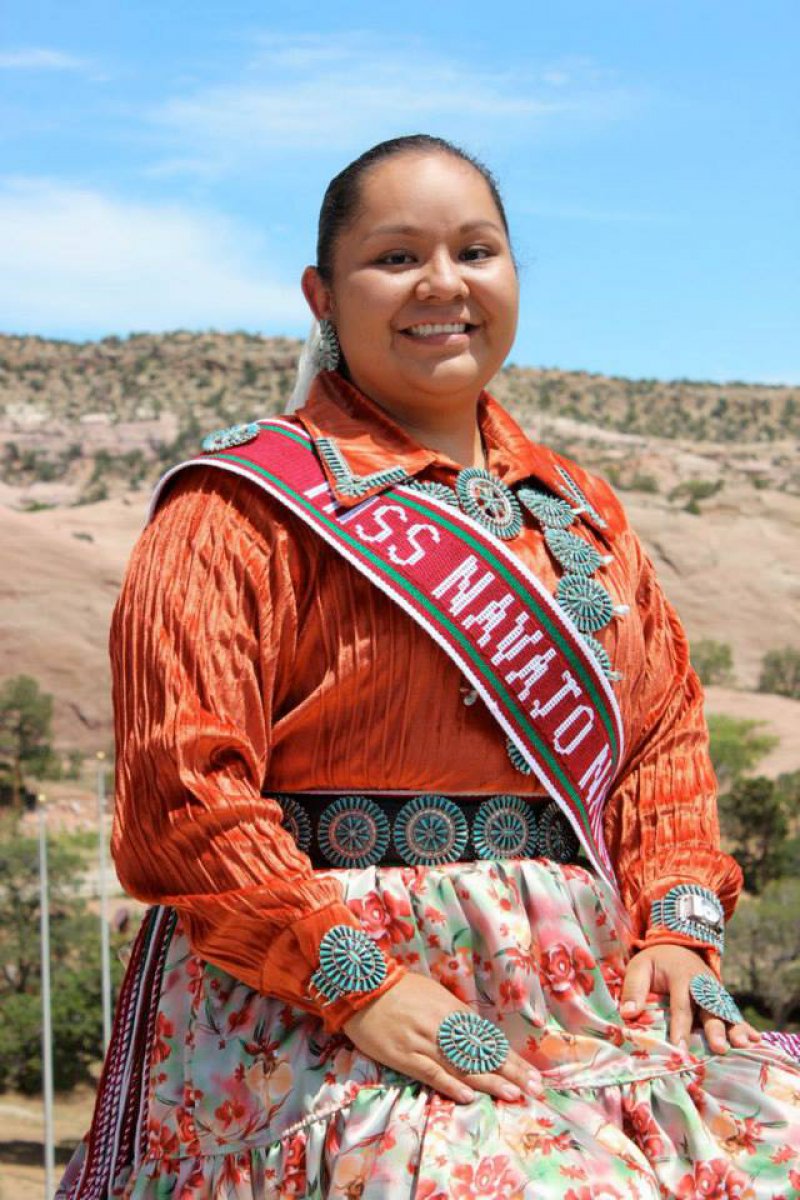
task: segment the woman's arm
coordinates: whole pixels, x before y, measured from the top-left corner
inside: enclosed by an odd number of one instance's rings
[[[334,925],[360,926],[335,880],[318,877],[283,826],[279,803],[261,794],[268,772],[273,714],[290,671],[297,624],[289,532],[266,498],[236,477],[211,467],[187,470],[179,479],[135,547],[112,620],[111,651],[117,749],[115,821],[112,848],[121,884],[144,902],[173,905],[182,913],[194,951],[261,992],[321,1015],[329,1030],[337,1029],[365,1003],[395,983],[406,969],[387,959],[387,977],[376,991],[319,1008],[308,994],[309,978],[318,965],[320,939]]]
[[[710,756],[701,685],[689,661],[689,646],[678,617],[661,590],[652,564],[635,536],[627,529],[620,537],[617,554],[627,557],[636,585],[630,620],[638,622],[629,656],[619,667],[628,674],[628,725],[633,735],[628,757],[607,804],[604,821],[606,837],[620,883],[623,898],[633,920],[635,945],[679,944],[700,950],[713,970],[719,971],[719,954],[709,944],[652,921],[652,905],[675,887],[684,884],[699,885],[718,896],[727,919],[732,913],[742,885],[742,872],[734,860],[721,850],[716,797],[716,782]]]

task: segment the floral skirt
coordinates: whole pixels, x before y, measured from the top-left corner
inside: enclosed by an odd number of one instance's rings
[[[778,1049],[764,1046],[713,1056],[698,1032],[683,1053],[668,1042],[666,1005],[653,995],[639,1020],[623,1024],[618,1003],[627,954],[624,922],[610,891],[586,869],[539,860],[485,861],[436,867],[380,867],[326,872],[342,881],[346,901],[373,939],[413,971],[432,976],[467,1004],[502,1027],[512,1044],[544,1076],[541,1094],[506,1103],[479,1092],[473,1102],[461,1105],[360,1053],[343,1033],[328,1036],[317,1018],[257,992],[194,955],[174,912],[152,909],[125,978],[91,1132],[73,1157],[57,1193],[60,1200],[113,1197],[239,1200],[321,1197],[439,1200],[681,1198],[784,1200],[800,1196],[800,1068]]]

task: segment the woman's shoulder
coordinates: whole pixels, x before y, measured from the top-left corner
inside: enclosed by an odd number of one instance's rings
[[[264,423],[254,421],[228,427],[205,436],[199,444],[196,453],[174,464],[158,480],[151,497],[147,517],[148,524],[161,517],[162,512],[174,506],[219,514],[223,510],[231,520],[251,520],[255,514],[259,521],[265,512],[273,519],[281,519],[282,507],[260,486],[257,473],[248,468],[248,454],[254,444],[263,441]]]

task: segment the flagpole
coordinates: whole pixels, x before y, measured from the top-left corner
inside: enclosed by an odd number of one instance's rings
[[[53,1195],[55,1158],[54,1147],[52,1035],[50,979],[49,905],[47,857],[46,797],[41,793],[38,798],[39,864],[40,888],[40,920],[42,1036],[43,1088],[45,1140],[45,1189],[47,1200]]]
[[[107,875],[106,862],[107,858],[105,821],[106,799],[106,782],[105,753],[99,750],[96,756],[98,761],[97,782],[98,835],[99,841],[99,881],[101,940],[101,983],[104,1049],[108,1048],[111,1032],[111,981],[110,958],[110,932],[108,915]]]

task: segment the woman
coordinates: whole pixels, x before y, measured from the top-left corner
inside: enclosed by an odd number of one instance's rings
[[[604,483],[529,440],[484,389],[509,353],[517,324],[518,282],[502,203],[489,172],[449,143],[419,135],[377,145],[333,181],[323,202],[316,266],[305,271],[302,288],[323,331],[308,399],[291,418],[236,428],[206,440],[206,453],[163,480],[113,614],[112,649],[118,748],[114,857],[124,886],[153,905],[125,981],[91,1135],[66,1174],[59,1196],[590,1197],[794,1196],[800,1187],[800,1069],[747,1025],[718,981],[724,925],[742,884],[739,868],[720,849],[702,700],[683,633],[616,499]]]

